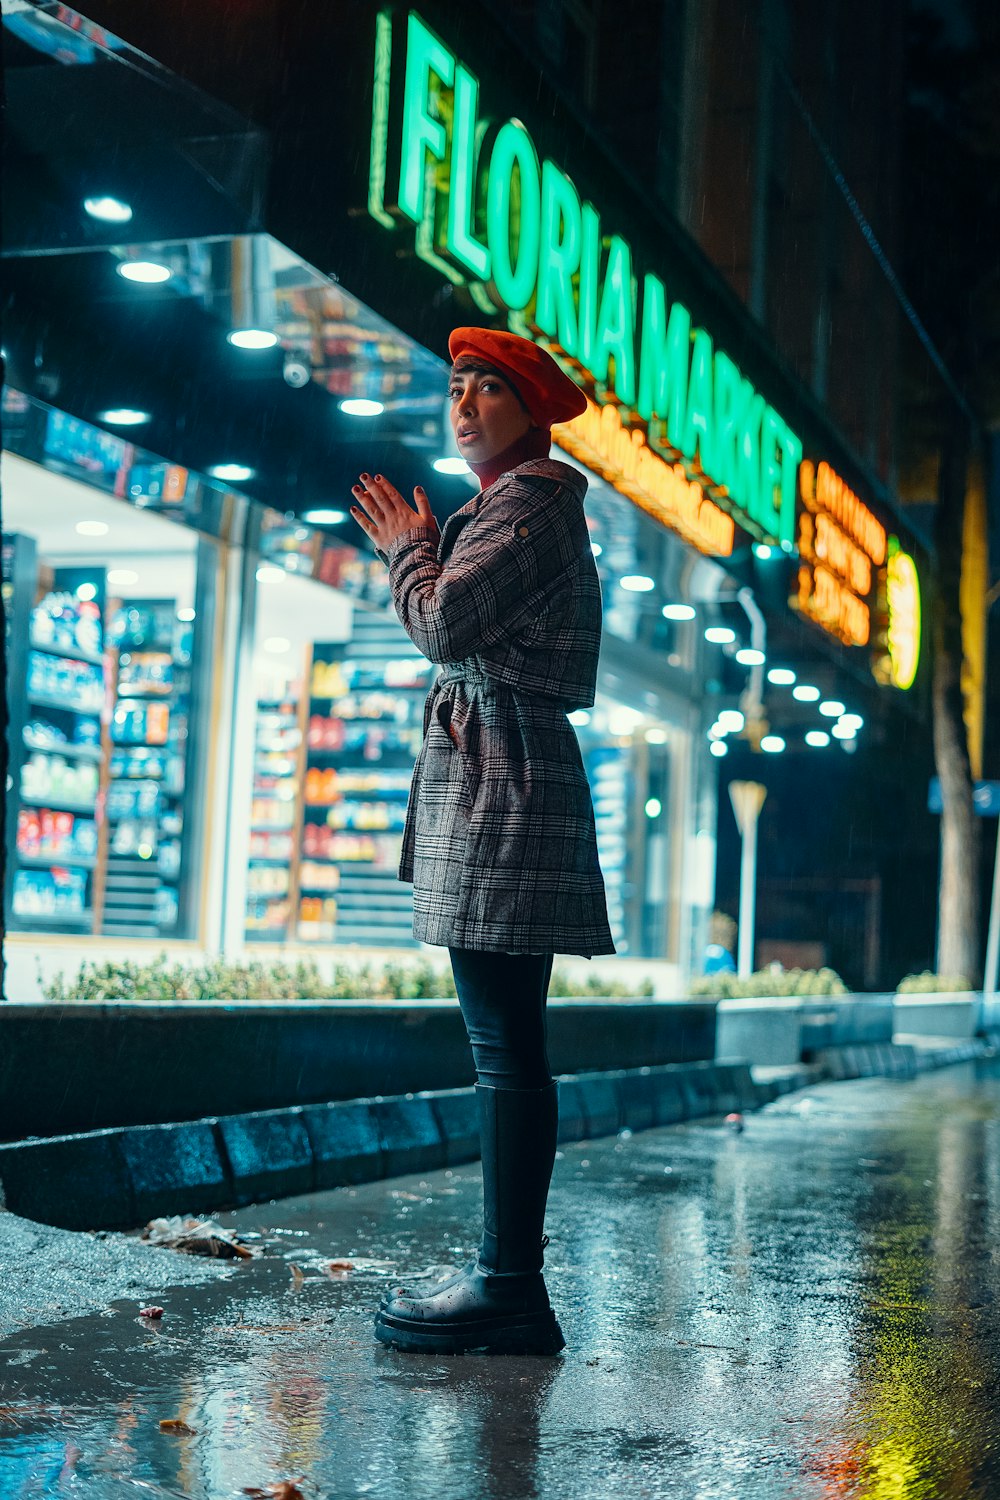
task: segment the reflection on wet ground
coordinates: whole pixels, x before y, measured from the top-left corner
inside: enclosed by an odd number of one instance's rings
[[[139,1302],[7,1339],[0,1347],[0,1498],[67,1496],[104,1500],[146,1495],[218,1500],[295,1479],[302,1496],[391,1500],[606,1500],[610,1496],[740,1500],[774,1496],[906,1500],[1000,1496],[1000,1317],[1000,1063],[994,1060],[904,1082],[872,1081],[814,1089],[749,1118],[743,1135],[706,1123],[566,1148],[558,1165],[550,1216],[549,1283],[569,1344],[561,1359],[415,1357],[384,1350],[371,1339],[371,1311],[385,1278],[464,1254],[479,1200],[474,1168],[294,1200],[224,1216],[224,1223],[265,1234],[267,1253],[210,1283],[157,1294],[166,1314],[158,1324],[137,1317]],[[191,1432],[161,1432],[161,1420],[180,1419]]]

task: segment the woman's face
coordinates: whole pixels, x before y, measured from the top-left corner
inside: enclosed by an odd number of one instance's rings
[[[460,454],[468,461],[475,463],[490,462],[535,425],[512,387],[494,370],[484,364],[462,362],[452,370],[449,386],[450,418]]]

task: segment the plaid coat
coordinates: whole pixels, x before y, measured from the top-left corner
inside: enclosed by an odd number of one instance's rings
[[[442,668],[424,706],[424,741],[414,769],[398,876],[414,885],[414,936],[428,944],[521,954],[558,952],[589,955],[614,953],[598,856],[590,791],[569,710],[593,705],[601,630],[600,588],[582,504],[587,482],[578,471],[555,460],[532,460],[508,472],[447,519],[438,542],[432,528],[421,524],[397,538],[386,551],[393,601],[403,626],[420,651]]]

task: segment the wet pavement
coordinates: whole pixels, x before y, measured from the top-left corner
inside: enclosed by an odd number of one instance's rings
[[[748,1117],[742,1134],[711,1121],[563,1148],[549,1212],[548,1284],[569,1344],[558,1359],[406,1356],[377,1346],[370,1316],[385,1280],[436,1262],[443,1270],[467,1252],[478,1207],[478,1172],[473,1167],[292,1200],[221,1216],[222,1223],[266,1236],[261,1258],[212,1271],[207,1283],[158,1292],[162,1321],[137,1318],[143,1290],[94,1314],[11,1334],[0,1342],[0,1498],[176,1496],[220,1500],[294,1480],[307,1500],[424,1500],[607,1500],[607,1496],[740,1500],[757,1497],[994,1500],[1000,1489],[1000,1061],[993,1059],[902,1082],[878,1080],[815,1087]],[[160,1432],[161,1419],[180,1419],[190,1432]]]

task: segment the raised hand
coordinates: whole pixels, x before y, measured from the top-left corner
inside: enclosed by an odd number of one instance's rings
[[[359,483],[351,488],[357,504],[350,506],[351,514],[377,547],[383,551],[402,534],[419,526],[429,526],[438,534],[439,528],[425,490],[418,485],[414,491],[415,511],[405,500],[396,488],[382,476],[362,474]]]

